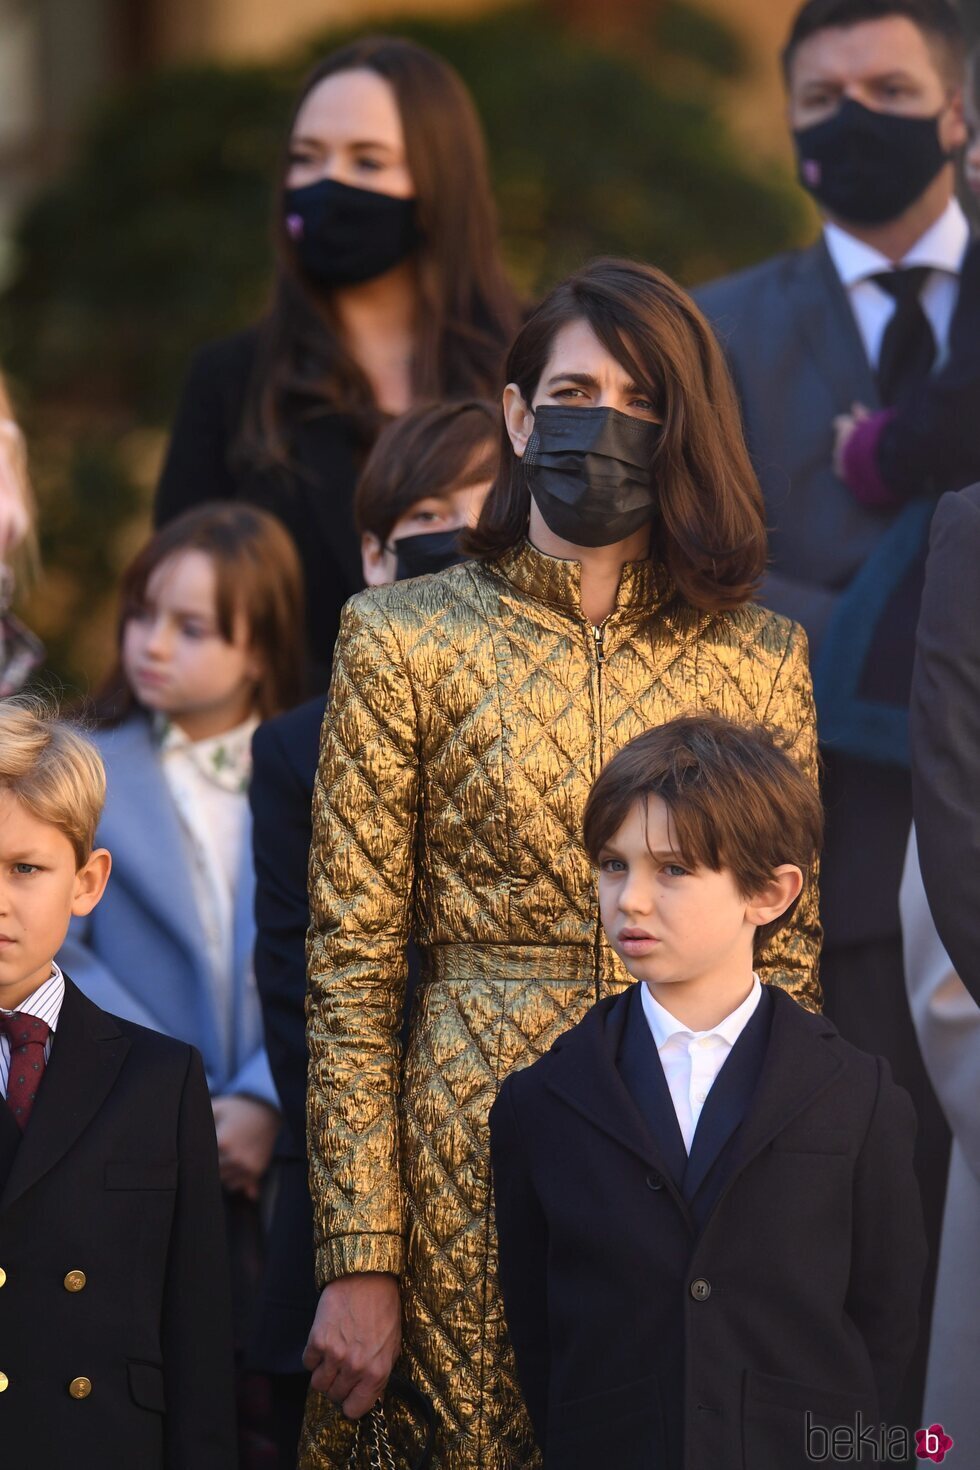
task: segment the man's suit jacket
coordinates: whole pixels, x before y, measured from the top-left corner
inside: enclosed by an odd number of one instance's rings
[[[0,1263],[6,1275],[0,1293],[0,1368],[10,1381],[0,1400],[0,1461],[6,1466],[29,1465],[54,1470],[236,1470],[230,1304],[225,1233],[213,1123],[201,1059],[191,1047],[107,1015],[66,979],[66,993],[46,1070],[26,1132],[22,1135],[5,1103],[0,1101]]]
[[[943,947],[925,896],[914,831],[910,839],[901,899],[906,979],[909,1003],[925,1066],[953,1133],[948,1184],[945,1199],[922,1422],[944,1424],[964,1446],[980,1442],[980,1401],[976,1389],[976,1367],[980,1359],[980,1114],[980,1005],[967,991]]]
[[[805,1012],[784,992],[772,990],[734,1047],[710,1092],[687,1160],[659,1059],[635,988],[601,1002],[539,1062],[507,1080],[490,1115],[500,1278],[521,1383],[548,1470],[591,1470],[604,1463],[622,1470],[775,1470],[805,1466],[805,1411],[819,1424],[887,1419],[914,1342],[925,1245],[912,1157],[914,1119],[909,1098],[891,1081],[887,1064],[851,1048],[825,1018]]]
[[[834,419],[860,401],[871,409],[880,406],[876,384],[848,298],[823,239],[808,249],[783,255],[695,292],[726,351],[741,402],[748,444],[765,497],[770,535],[771,566],[758,600],[803,624],[809,638],[820,736],[828,762],[826,863],[820,884],[827,942],[845,944],[895,937],[899,931],[897,897],[911,808],[908,772],[908,706],[916,622],[931,501],[920,500],[891,511],[864,508],[833,471]]]
[[[285,1116],[274,1163],[276,1195],[267,1241],[266,1268],[252,1354],[254,1366],[275,1373],[302,1373],[302,1356],[318,1301],[314,1265],[312,1205],[308,1188],[306,1142],[307,1053],[305,1031],[306,964],[304,943],[309,922],[307,876],[312,830],[312,796],[325,702],[322,696],[260,725],[253,738],[253,774],[250,788],[256,881],[255,900],[256,933],[255,972],[261,1001],[268,1057]]]
[[[233,975],[233,1018],[231,1044],[226,1046],[216,1004],[204,933],[191,878],[191,861],[185,836],[156,752],[148,719],[137,713],[119,726],[98,732],[95,738],[108,774],[107,800],[95,841],[111,850],[114,865],[105,897],[90,917],[74,920],[58,960],[89,998],[116,1015],[191,1043],[201,1052],[212,1094],[243,1093],[279,1105],[263,1043],[261,1013],[252,967],[254,936],[254,882],[249,831],[244,839],[240,879],[235,892]]]
[[[980,484],[942,497],[933,521],[918,634],[911,703],[912,779],[916,832],[923,881],[938,932],[954,968],[976,1002],[980,1004],[980,680]]]

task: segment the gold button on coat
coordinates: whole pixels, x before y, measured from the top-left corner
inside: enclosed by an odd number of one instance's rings
[[[83,1399],[89,1396],[92,1390],[92,1382],[86,1377],[80,1376],[73,1379],[69,1385],[69,1392],[72,1397],[76,1399]]]
[[[0,1289],[5,1285],[7,1277],[5,1270],[2,1268],[0,1268]]]
[[[8,1376],[4,1373],[0,1371],[0,1392],[4,1392],[7,1388],[9,1384]]]
[[[73,1293],[83,1290],[87,1283],[87,1278],[84,1272],[80,1270],[71,1270],[66,1275],[63,1283],[66,1290]]]

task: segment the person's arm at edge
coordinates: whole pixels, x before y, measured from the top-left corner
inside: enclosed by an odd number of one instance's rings
[[[955,969],[975,1001],[980,1004],[980,820],[980,598],[980,490],[980,486],[942,497],[933,520],[925,583],[918,626],[910,708],[913,803],[922,879],[936,926]]]
[[[153,506],[153,525],[160,527],[184,512],[204,502],[234,498],[235,484],[228,463],[228,430],[225,420],[225,408],[215,375],[219,368],[213,349],[205,348],[196,353],[190,363],[174,418],[170,439]]]
[[[547,1300],[548,1226],[532,1183],[515,1101],[516,1088],[513,1078],[506,1080],[489,1114],[495,1214],[499,1253],[499,1277],[508,1328],[515,1355],[518,1376],[538,1444],[544,1451],[546,1438],[550,1359]]]
[[[338,641],[315,789],[310,869],[309,991],[307,1036],[309,1052],[308,1141],[317,1279],[322,1291],[303,1359],[315,1390],[326,1393],[351,1419],[364,1415],[382,1392],[400,1348],[399,1282],[405,1258],[404,1217],[399,1161],[399,1034],[406,984],[419,780],[414,692],[381,594],[366,591],[345,605]]]

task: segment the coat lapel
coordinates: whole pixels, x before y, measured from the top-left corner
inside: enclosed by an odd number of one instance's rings
[[[730,1139],[747,1114],[763,1069],[769,1041],[773,1004],[768,988],[764,986],[759,1004],[737,1039],[710,1089],[695,1131],[683,1178],[683,1193],[688,1200],[693,1200]]]
[[[638,984],[630,992],[628,1010],[617,1059],[620,1074],[629,1094],[663,1153],[670,1175],[678,1186],[682,1187],[688,1165],[688,1156],[655,1040],[644,1015]]]
[[[105,734],[100,741],[110,774],[106,808],[98,836],[113,853],[118,867],[146,907],[181,941],[196,964],[206,945],[190,875],[186,840],[153,744],[149,721],[139,715]]]
[[[6,1210],[60,1161],[95,1116],[113,1085],[131,1045],[114,1019],[88,1001],[66,976],[66,991],[45,1075],[27,1127],[11,1163],[0,1201],[0,1213]]]
[[[716,1209],[741,1172],[760,1154],[762,1150],[820,1094],[831,1085],[845,1066],[839,1050],[827,1043],[838,1034],[832,1023],[822,1016],[807,1012],[782,990],[774,986],[771,991],[772,1015],[768,1046],[755,1094],[741,1127],[734,1136],[729,1155],[729,1171],[712,1203],[711,1210]]]
[[[873,409],[881,406],[877,387],[854,314],[823,237],[797,257],[796,270],[789,282],[787,320],[795,323],[822,374],[832,386],[834,398],[846,406],[858,401]]]
[[[617,1065],[636,987],[598,1004],[562,1043],[560,1050],[555,1053],[553,1069],[547,1084],[550,1090],[581,1116],[661,1176],[689,1224],[691,1219],[669,1159],[670,1145],[665,1148],[663,1138],[654,1133],[631,1096]],[[653,1061],[660,1066],[654,1045]],[[684,1145],[678,1134],[682,1155]]]

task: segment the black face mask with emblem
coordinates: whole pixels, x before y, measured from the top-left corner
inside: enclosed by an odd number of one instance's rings
[[[611,409],[582,409],[543,405],[535,410],[535,424],[522,458],[528,489],[550,531],[573,545],[596,547],[611,545],[626,539],[650,523],[659,504],[653,466],[662,435],[661,426]]]
[[[400,198],[327,180],[284,191],[285,229],[293,244],[300,268],[309,279],[319,285],[332,288],[361,283],[382,276],[408,258],[419,244],[415,198]]]
[[[939,116],[913,117],[874,111],[848,97],[830,118],[794,133],[801,183],[825,209],[842,221],[867,225],[883,224],[902,215],[925,191],[950,159],[939,139]]]

